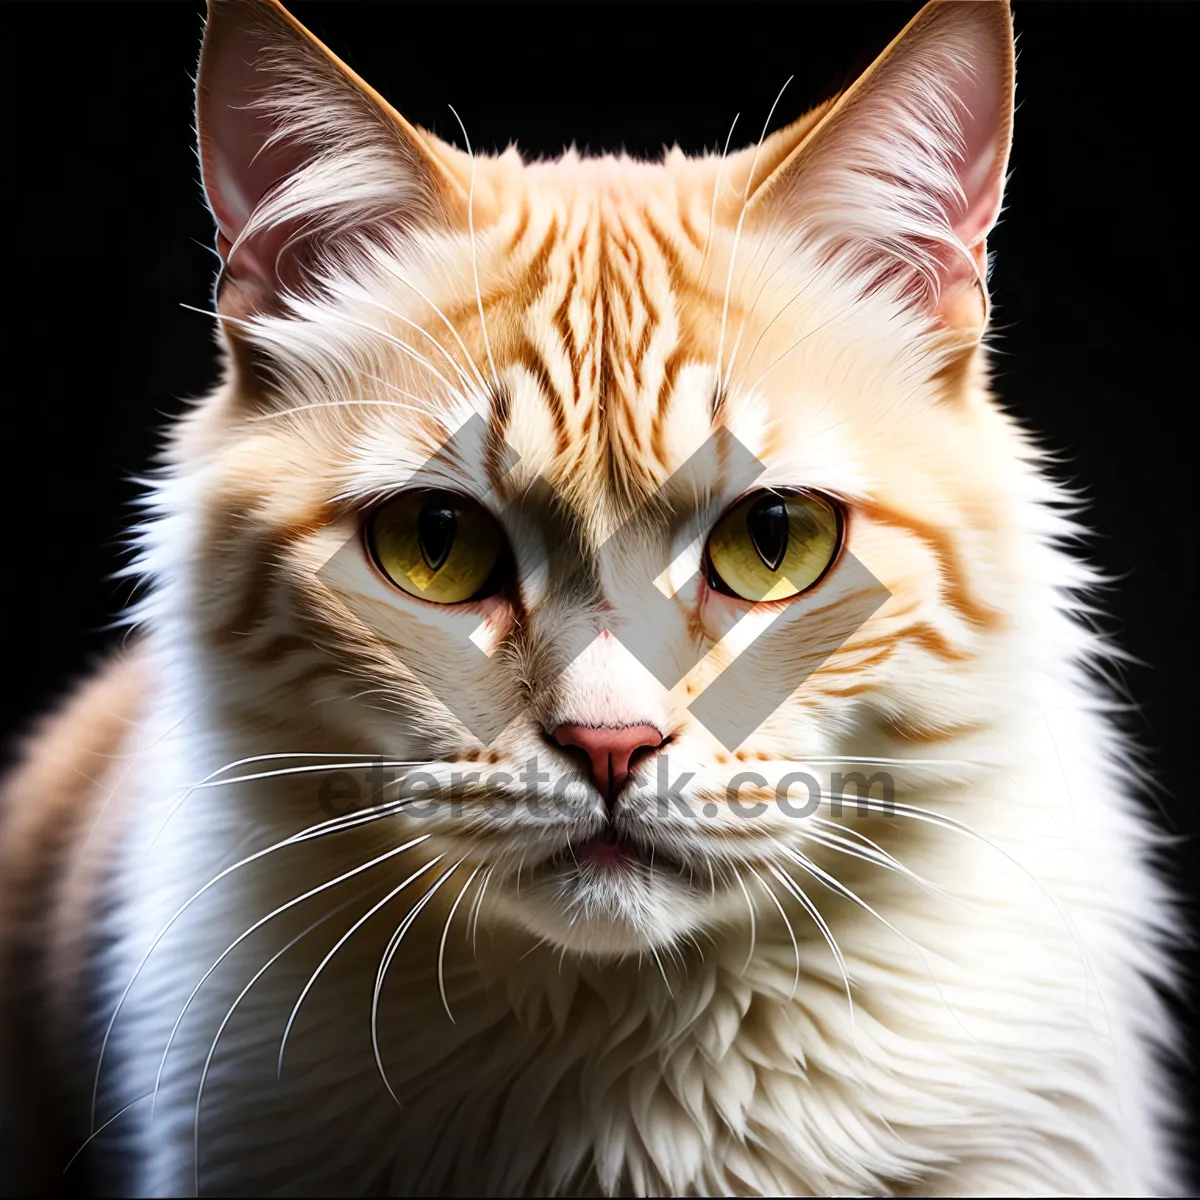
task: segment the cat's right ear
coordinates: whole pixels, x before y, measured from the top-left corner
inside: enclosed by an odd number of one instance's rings
[[[930,0],[857,81],[803,130],[793,149],[750,194],[746,212],[821,248],[858,278],[866,291],[886,286],[898,299],[975,345],[988,320],[986,239],[1000,212],[1013,124],[1015,50],[1008,0]]]
[[[274,311],[283,290],[303,290],[316,268],[330,265],[348,239],[366,234],[451,226],[461,221],[467,198],[461,183],[430,142],[274,0],[209,0],[197,85],[197,128],[203,185],[217,225],[217,248],[224,265],[217,298],[222,312],[239,315]]]

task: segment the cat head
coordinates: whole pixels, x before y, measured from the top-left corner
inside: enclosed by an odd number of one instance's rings
[[[1013,45],[1006,4],[928,4],[847,92],[745,150],[693,157],[673,149],[659,163],[569,153],[552,162],[460,150],[409,123],[272,0],[211,0],[198,83],[199,152],[222,264],[216,299],[227,357],[226,383],[179,430],[163,548],[186,580],[186,619],[219,709],[258,749],[379,755],[406,765],[372,812],[385,836],[409,840],[482,890],[496,916],[579,954],[622,954],[669,945],[765,900],[796,902],[842,837],[830,815],[831,764],[869,763],[985,726],[997,704],[996,662],[1025,568],[1013,520],[1029,489],[1015,434],[986,397],[981,339],[987,323],[986,238],[1000,207],[1012,121]]]

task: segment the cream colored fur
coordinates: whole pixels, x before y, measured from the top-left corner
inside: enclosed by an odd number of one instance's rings
[[[892,51],[908,108],[888,123],[886,61],[854,134],[870,149],[846,228],[831,197],[854,188],[856,146],[813,118],[740,153],[650,164],[608,157],[524,164],[514,152],[473,160],[423,134],[405,166],[385,157],[373,126],[321,151],[241,231],[241,245],[298,215],[332,243],[311,265],[322,285],[257,312],[234,271],[220,310],[232,354],[225,384],[179,425],[139,536],[150,593],[138,610],[145,711],[121,746],[104,821],[121,822],[101,925],[112,940],[90,1015],[106,1040],[93,1122],[128,1140],[114,1182],[139,1194],[250,1193],[1153,1194],[1180,1187],[1166,1132],[1171,1103],[1156,1056],[1168,1045],[1163,946],[1174,924],[1131,762],[1093,665],[1109,653],[1084,620],[1093,573],[1066,548],[1078,530],[1035,445],[990,397],[980,331],[941,302],[955,276],[937,247],[978,262],[954,223],[957,113],[949,80],[988,34],[963,14],[939,17]],[[496,395],[507,397],[502,434],[521,461],[492,491],[484,462],[445,463],[446,486],[511,503],[540,476],[572,504],[582,546],[598,547],[634,505],[723,425],[767,466],[757,486],[810,487],[846,505],[848,547],[892,595],[736,752],[726,751],[686,708],[738,654],[773,672],[754,640],[771,615],[752,611],[722,640],[728,597],[683,592],[663,644],[714,643],[700,664],[668,692],[603,627],[601,600],[623,586],[605,575],[582,601],[553,564],[522,579],[524,616],[419,611],[375,575],[355,539],[363,510],[398,487],[473,413],[497,429]],[[645,817],[645,838],[696,870],[570,885],[521,864],[600,819],[600,798],[542,732],[563,722],[653,724],[673,735],[667,754],[701,817]],[[445,804],[431,816],[403,812],[267,851],[332,817],[317,804],[324,770],[375,756],[430,765]],[[470,655],[441,664],[482,712],[512,717],[491,746],[480,745],[402,665],[432,651],[427,621],[481,623],[478,637],[506,668],[474,683]],[[896,812],[795,821],[773,803],[775,781],[802,766],[820,779],[862,763],[895,776]],[[567,815],[532,816],[513,783],[506,807],[467,782],[451,807],[453,772],[518,770],[532,754],[572,778]],[[444,219],[380,227],[379,187],[421,157],[435,161]],[[269,112],[301,142],[328,139],[284,38],[285,76]],[[699,567],[701,544],[664,544],[647,534],[647,561],[670,560],[676,587]],[[759,772],[768,811],[740,820],[726,800],[730,778]],[[888,196],[878,166],[908,152],[921,198]],[[331,232],[330,180],[346,178],[366,207]],[[813,617],[845,599],[837,572],[801,604]],[[569,630],[595,627],[596,639],[571,663],[555,657]],[[510,531],[519,567],[536,554],[534,520]],[[77,1065],[76,1090],[88,1109],[96,1056]],[[380,959],[403,927],[373,1018]],[[337,554],[340,601],[317,575]],[[246,348],[271,366],[251,387]],[[805,207],[826,170],[837,188]],[[301,992],[278,1079],[279,1045]]]

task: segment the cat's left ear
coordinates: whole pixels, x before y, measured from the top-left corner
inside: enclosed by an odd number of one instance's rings
[[[984,330],[988,311],[986,238],[1000,211],[1013,124],[1014,46],[1008,0],[934,0],[926,5],[858,80],[827,111],[799,145],[752,193],[746,216],[784,225],[850,266],[869,289],[894,285],[909,302],[936,317],[943,326],[975,337]]]
[[[274,0],[210,0],[197,83],[197,128],[203,184],[217,223],[217,247],[224,264],[221,306],[242,312],[271,311],[283,289],[300,286],[311,269],[327,262],[346,238],[374,232],[403,232],[460,223],[467,195],[439,144],[414,127]]]

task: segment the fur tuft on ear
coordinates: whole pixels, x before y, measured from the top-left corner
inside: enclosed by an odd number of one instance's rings
[[[909,302],[937,315],[945,326],[978,333],[986,322],[986,236],[999,214],[1012,129],[1014,57],[1010,12],[1006,0],[932,0],[867,70],[825,113],[816,127],[756,190],[750,201],[755,217],[788,225],[800,236],[823,245],[863,280],[868,290],[893,285]]]
[[[335,251],[346,238],[381,228],[399,230],[446,225],[462,201],[461,189],[427,140],[274,0],[210,0],[197,85],[197,126],[203,184],[217,223],[217,247],[225,266],[224,279],[235,283],[243,299],[238,307],[250,311],[270,309],[281,287],[298,287],[308,269]]]

